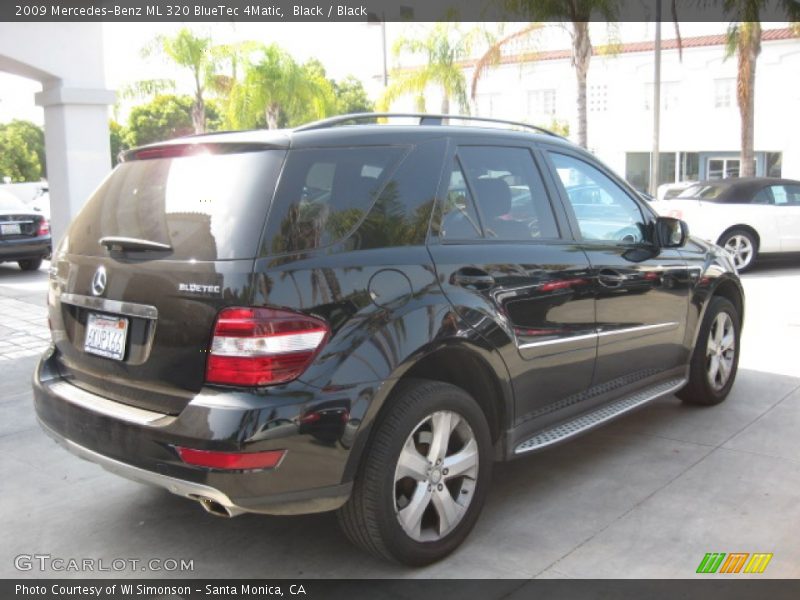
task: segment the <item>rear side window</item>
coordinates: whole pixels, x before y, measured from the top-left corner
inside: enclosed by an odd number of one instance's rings
[[[268,220],[261,254],[277,254],[309,250],[330,245],[347,237],[359,225],[370,209],[396,166],[408,149],[399,147],[361,147],[357,148],[334,148],[295,150],[289,152]]]
[[[482,237],[482,232],[474,205],[474,201],[461,168],[457,160],[454,160],[449,177],[449,182],[443,206],[443,214],[439,234],[443,239],[452,240],[465,240],[478,239]]]
[[[104,256],[108,253],[98,242],[101,237],[112,236],[135,238],[171,245],[170,259],[222,260],[254,257],[270,200],[285,153],[283,149],[257,151],[219,154],[215,153],[131,161],[120,164],[95,192],[70,226],[68,251],[76,254]]]

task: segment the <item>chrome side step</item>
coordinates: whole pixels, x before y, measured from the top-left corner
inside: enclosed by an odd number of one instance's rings
[[[687,380],[683,378],[670,380],[641,390],[634,394],[602,406],[590,412],[582,414],[572,419],[539,432],[515,447],[514,454],[520,454],[541,449],[587,431],[653,400],[676,391],[685,385]]]

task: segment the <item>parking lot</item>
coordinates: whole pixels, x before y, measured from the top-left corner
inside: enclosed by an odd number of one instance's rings
[[[197,504],[114,476],[63,451],[37,427],[31,402],[30,379],[37,355],[47,343],[45,300],[47,264],[37,273],[23,273],[14,265],[0,265],[0,440],[4,542],[0,551],[0,576],[87,576],[78,572],[18,572],[13,557],[22,554],[46,554],[61,558],[193,560],[193,571],[145,573],[131,569],[106,574],[115,576],[256,577],[410,577],[563,578],[692,577],[705,552],[763,552],[775,554],[762,577],[800,578],[800,444],[800,369],[797,365],[800,336],[800,267],[796,259],[764,263],[743,278],[748,300],[738,379],[727,402],[714,408],[687,407],[673,396],[655,401],[637,412],[574,441],[514,462],[496,466],[490,498],[472,535],[457,552],[444,561],[424,569],[411,570],[378,561],[347,544],[332,514],[292,517],[243,516],[228,520],[208,516]]]

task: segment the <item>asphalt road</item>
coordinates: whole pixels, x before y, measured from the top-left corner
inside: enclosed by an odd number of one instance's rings
[[[55,558],[101,559],[107,567],[113,559],[181,559],[193,561],[193,570],[180,572],[142,571],[140,567],[93,575],[124,577],[357,577],[616,578],[639,577],[691,578],[706,552],[769,552],[775,555],[762,577],[800,578],[800,445],[800,369],[797,365],[800,338],[799,261],[770,261],[744,277],[747,296],[747,310],[738,380],[727,402],[715,408],[686,407],[673,397],[662,398],[633,414],[571,442],[496,468],[490,497],[477,526],[463,547],[444,561],[424,569],[411,570],[379,561],[350,546],[339,532],[333,514],[292,517],[243,516],[228,520],[209,516],[195,503],[116,477],[65,452],[39,430],[33,414],[29,381],[36,357],[25,353],[0,360],[0,509],[4,515],[0,556],[0,577],[52,576],[85,577],[93,573],[15,570],[15,557],[22,554],[47,554]],[[27,318],[36,328],[42,326],[46,267],[34,274],[21,273],[14,265],[0,265],[0,316],[8,317],[0,330],[0,343],[14,338],[19,348],[35,347],[34,341],[24,339]]]

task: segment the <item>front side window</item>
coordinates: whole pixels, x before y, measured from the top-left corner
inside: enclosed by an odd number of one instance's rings
[[[597,240],[627,243],[639,243],[645,240],[645,222],[639,206],[619,185],[601,171],[587,162],[570,156],[554,152],[549,152],[574,213],[582,236],[586,240]]]
[[[489,146],[464,146],[459,149],[459,157],[464,167],[469,186],[474,194],[486,238],[510,241],[530,241],[536,239],[551,239],[559,237],[557,225],[542,178],[528,149],[520,148]]]

